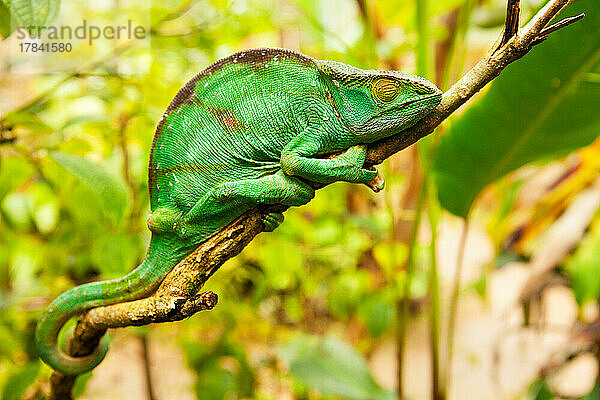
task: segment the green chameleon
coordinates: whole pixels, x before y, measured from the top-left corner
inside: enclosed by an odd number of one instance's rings
[[[122,278],[80,285],[62,294],[51,303],[40,318],[36,332],[36,341],[42,360],[64,374],[77,375],[92,369],[102,361],[108,349],[105,339],[91,355],[73,358],[59,349],[56,338],[63,325],[72,317],[94,307],[139,299],[151,295],[174,266],[198,246],[245,212],[260,204],[304,205],[314,197],[314,190],[308,182],[327,183],[338,181],[366,184],[376,191],[383,189],[383,180],[376,169],[364,169],[367,144],[402,131],[432,111],[440,102],[441,92],[434,84],[420,77],[397,71],[362,70],[339,62],[317,60],[292,50],[265,48],[239,52],[214,63],[196,76],[180,90],[168,107],[156,130],[149,163],[149,185],[151,208],[148,224],[152,236],[146,257],[140,266]],[[270,214],[264,217],[265,231],[271,231],[284,219],[282,214]],[[338,157],[325,157],[340,152]]]

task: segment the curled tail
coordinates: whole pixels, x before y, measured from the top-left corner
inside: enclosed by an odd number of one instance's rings
[[[42,360],[54,369],[68,375],[79,375],[95,368],[103,359],[108,349],[107,337],[103,340],[90,356],[74,357],[63,352],[58,345],[58,334],[65,323],[71,318],[91,308],[139,299],[145,297],[154,292],[166,275],[176,263],[166,258],[164,248],[162,258],[155,248],[162,248],[155,245],[153,237],[148,254],[142,264],[124,277],[112,280],[89,283],[74,288],[63,293],[48,306],[42,315],[37,325],[35,339]]]

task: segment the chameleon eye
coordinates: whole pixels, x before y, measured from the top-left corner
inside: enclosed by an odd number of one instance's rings
[[[393,101],[398,95],[400,91],[398,87],[395,82],[390,79],[385,78],[381,78],[374,82],[372,88],[373,94],[376,99],[384,103],[388,103]]]

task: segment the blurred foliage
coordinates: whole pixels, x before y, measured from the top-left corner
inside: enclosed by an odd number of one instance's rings
[[[571,281],[571,284],[578,304],[583,305],[587,302],[596,300],[600,298],[600,274],[598,274],[598,267],[600,264],[600,220],[595,220],[589,232],[583,239],[570,259],[565,262],[565,270]]]
[[[36,321],[48,301],[77,284],[124,275],[143,259],[149,236],[144,220],[148,214],[147,165],[154,129],[169,102],[183,84],[211,62],[240,49],[263,46],[293,47],[316,58],[338,60],[364,68],[391,68],[414,72],[419,34],[415,2],[344,0],[238,0],[166,1],[147,4],[117,0],[103,3],[61,2],[60,22],[78,24],[85,18],[104,26],[135,16],[145,22],[150,38],[140,42],[110,41],[74,46],[71,58],[20,58],[5,52],[10,40],[0,43],[0,379],[0,392],[9,400],[35,390],[34,379],[49,377],[50,370],[38,361],[32,335]],[[286,212],[286,222],[274,233],[260,235],[236,258],[227,262],[205,287],[220,294],[219,307],[180,323],[152,329],[172,331],[193,375],[196,398],[393,399],[392,388],[378,381],[370,362],[373,351],[395,339],[398,296],[407,281],[405,266],[410,250],[401,223],[414,220],[415,214],[406,200],[416,162],[401,153],[381,166],[387,181],[386,191],[376,196],[363,187],[337,183],[321,190],[309,205]],[[581,0],[572,6],[589,11],[585,21],[558,33],[508,70],[461,115],[454,116],[437,153],[431,144],[436,183],[444,207],[463,216],[470,209],[494,243],[500,265],[509,260],[527,260],[535,250],[541,236],[568,207],[574,197],[598,179],[600,148],[594,145],[549,165],[548,156],[567,153],[597,137],[598,67],[590,62],[596,56],[598,7],[594,0]],[[438,56],[446,42],[450,65],[442,64],[442,76],[429,76],[439,82],[459,76],[486,51],[502,28],[505,1],[428,0],[427,25]],[[600,288],[597,271],[600,227],[597,214],[571,257],[559,262],[582,306],[598,299]],[[412,252],[416,268],[410,280],[411,322],[419,321],[431,302],[428,270],[433,260],[430,241],[420,235]],[[22,22],[39,17],[23,13],[25,3],[45,7],[39,18],[53,18],[58,1],[13,0],[10,6],[0,0],[0,35],[10,34],[9,10]],[[527,203],[522,198],[533,176],[551,166],[562,173]],[[541,379],[531,386],[529,398],[550,398],[553,389]],[[56,73],[26,73],[30,62],[34,67],[71,66]],[[532,15],[544,1],[522,1],[524,19]],[[493,269],[484,269],[475,287],[485,296],[485,278]],[[456,32],[448,22],[457,10],[463,13]],[[529,161],[539,161],[536,167],[530,166],[493,181]],[[80,378],[76,393],[83,394],[88,376]],[[516,149],[527,128],[533,133]],[[541,113],[549,118],[532,125]],[[574,124],[585,116],[586,126]],[[506,112],[518,104],[518,112]]]
[[[308,386],[318,390],[326,395],[332,395],[351,400],[364,400],[368,399],[379,400],[392,399],[396,398],[394,393],[383,389],[375,382],[369,371],[368,366],[362,355],[351,347],[334,338],[324,338],[300,336],[290,341],[287,345],[280,348],[279,354],[290,366],[290,372],[294,377]]]

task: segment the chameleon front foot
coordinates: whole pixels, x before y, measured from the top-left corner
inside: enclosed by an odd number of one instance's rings
[[[283,221],[284,217],[282,213],[269,213],[265,215],[264,214],[263,219],[264,231],[267,232],[271,232],[277,228]]]

